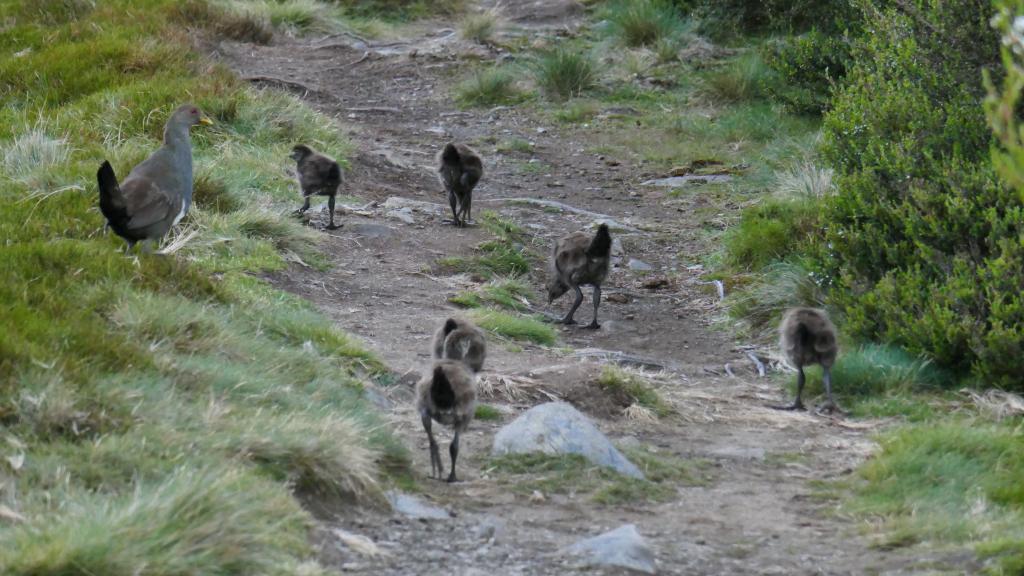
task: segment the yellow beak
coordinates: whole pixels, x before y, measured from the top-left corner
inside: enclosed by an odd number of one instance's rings
[[[202,116],[198,122],[202,125],[213,125],[214,123],[212,120],[205,116]]]

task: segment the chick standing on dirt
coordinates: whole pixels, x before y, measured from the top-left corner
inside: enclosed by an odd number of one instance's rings
[[[335,225],[334,216],[336,194],[342,180],[340,167],[334,159],[318,152],[306,145],[298,144],[293,149],[289,157],[297,162],[298,181],[304,200],[303,206],[295,212],[301,214],[310,209],[310,195],[329,196],[328,204],[330,219],[327,229],[332,230],[339,227]]]
[[[475,373],[481,371],[486,355],[486,342],[482,331],[468,320],[456,318],[449,318],[436,333],[433,342],[433,356],[434,360],[447,359],[461,361]]]
[[[823,369],[823,379],[828,399],[824,409],[830,411],[838,409],[832,396],[830,370],[838,354],[837,331],[824,310],[810,308],[794,308],[786,311],[780,326],[780,347],[788,359],[798,370],[797,394],[794,404],[775,408],[787,410],[805,410],[801,397],[805,383],[804,365],[820,364]]]
[[[476,386],[474,374],[462,362],[453,360],[439,360],[434,363],[432,372],[416,385],[417,408],[424,428],[428,436],[433,477],[440,479],[443,469],[438,445],[432,433],[432,420],[454,429],[454,436],[449,448],[451,460],[451,470],[447,482],[456,482],[455,466],[458,455],[460,434],[466,430],[475,413],[476,405]]]
[[[602,223],[593,237],[581,232],[576,232],[558,240],[555,244],[549,265],[549,277],[547,283],[547,289],[550,303],[561,296],[571,288],[576,292],[576,298],[569,312],[560,322],[564,324],[575,324],[573,316],[582,302],[583,294],[580,285],[593,285],[593,300],[594,316],[587,328],[596,329],[601,327],[598,321],[598,311],[601,295],[601,285],[608,274],[612,241],[607,224]]]
[[[479,155],[475,151],[465,144],[449,142],[437,156],[439,177],[446,190],[453,215],[453,224],[458,227],[463,227],[468,224],[471,214],[472,193],[474,188],[483,174],[482,162]]]

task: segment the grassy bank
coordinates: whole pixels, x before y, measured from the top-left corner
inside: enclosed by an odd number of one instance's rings
[[[258,274],[283,268],[292,260],[318,266],[314,234],[283,215],[296,195],[286,171],[288,150],[296,142],[307,142],[343,159],[350,148],[333,123],[286,94],[254,90],[191,50],[190,34],[254,35],[305,32],[340,25],[331,6],[315,2],[263,3],[278,12],[246,12],[236,3],[208,1],[120,0],[109,2],[1,2],[0,17],[6,24],[0,39],[0,80],[5,104],[0,111],[0,143],[5,176],[0,182],[0,265],[4,270],[0,301],[0,433],[4,437],[0,475],[0,571],[5,574],[319,574],[306,538],[311,521],[296,497],[309,496],[344,503],[378,501],[383,471],[405,464],[405,456],[363,400],[361,380],[383,369],[368,352],[301,301],[271,288]],[[171,256],[124,257],[121,239],[105,232],[96,205],[95,169],[107,158],[121,175],[156,148],[168,113],[184,100],[196,103],[216,122],[211,128],[193,130],[197,200],[181,234],[196,233]]]

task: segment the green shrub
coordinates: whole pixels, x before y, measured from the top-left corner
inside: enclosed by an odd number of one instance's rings
[[[990,164],[989,152],[992,139],[978,102],[982,94],[981,70],[999,64],[999,36],[988,26],[989,0],[972,0],[966,2],[929,4],[916,15],[897,8],[868,12],[866,27],[871,29],[854,52],[856,61],[825,119],[823,157],[835,167],[838,192],[826,202],[827,244],[831,248],[819,254],[819,263],[835,286],[830,299],[846,313],[845,330],[854,337],[889,342],[934,359],[938,364],[963,374],[969,372],[988,385],[1022,388],[1024,365],[1014,360],[1024,344],[1024,300],[1020,295],[1020,278],[1024,277],[1024,246],[1018,241],[1024,231],[1024,207],[1019,196],[999,183]]]
[[[535,65],[535,75],[538,84],[549,97],[560,99],[565,99],[580,95],[594,86],[597,79],[597,72],[593,62],[589,56],[581,51],[565,47],[559,47],[540,56]]]
[[[815,114],[822,113],[828,108],[833,87],[844,78],[851,63],[851,39],[847,35],[827,34],[814,30],[800,36],[788,37],[765,44],[761,50],[765,62],[778,76],[778,81],[764,85],[765,93],[781,102],[794,112]]]

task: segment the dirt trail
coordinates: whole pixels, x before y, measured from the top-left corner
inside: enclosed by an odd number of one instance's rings
[[[467,60],[499,58],[499,53],[462,42],[442,24],[416,26],[402,42],[367,43],[345,36],[303,41],[280,39],[269,47],[224,43],[216,53],[244,77],[270,77],[262,82],[298,92],[319,109],[340,119],[359,145],[345,187],[363,206],[342,216],[343,229],[323,233],[323,249],[334,265],[325,273],[297,266],[272,278],[276,285],[310,299],[342,328],[361,337],[401,379],[380,391],[381,400],[413,453],[424,499],[453,511],[453,519],[425,522],[366,512],[346,514],[326,522],[322,550],[325,561],[347,572],[370,574],[562,574],[571,569],[560,549],[576,541],[631,521],[655,549],[660,574],[845,574],[914,572],[900,553],[870,549],[852,525],[831,514],[833,506],[814,498],[808,483],[847,475],[874,448],[867,434],[872,425],[761,408],[782,399],[777,387],[758,377],[744,350],[712,324],[718,296],[701,278],[692,255],[708,251],[697,232],[701,225],[668,205],[669,198],[638,184],[649,176],[627,158],[607,159],[588,151],[587,133],[547,123],[529,108],[464,111],[454,107],[447,85]],[[629,420],[614,412],[590,411],[600,428],[618,443],[648,446],[665,454],[706,462],[706,484],[679,487],[677,497],[666,503],[603,507],[569,495],[550,495],[536,503],[493,480],[484,466],[494,433],[533,401],[486,398],[504,412],[500,422],[475,422],[463,444],[460,472],[464,481],[453,485],[430,481],[426,442],[409,400],[412,381],[427,366],[430,335],[443,317],[457,311],[446,299],[473,280],[434,272],[430,264],[441,256],[469,255],[489,235],[480,227],[457,229],[441,224],[442,214],[413,210],[414,225],[389,216],[383,205],[391,196],[442,205],[445,200],[432,168],[433,154],[449,138],[475,143],[485,157],[485,177],[475,193],[475,214],[489,208],[526,226],[543,254],[554,237],[592,225],[591,216],[506,199],[543,198],[609,216],[632,231],[617,232],[623,251],[605,292],[625,296],[602,304],[602,330],[563,329],[557,349],[492,341],[486,376],[493,381],[498,374],[530,377],[557,396],[570,396],[600,371],[600,359],[581,357],[576,351],[597,348],[655,359],[667,368],[657,378],[659,390],[679,412],[654,423]],[[502,2],[519,33],[556,34],[580,24],[581,13],[569,2],[525,2]],[[332,523],[373,539],[386,555],[371,559],[351,552],[325,532]],[[494,143],[516,138],[534,142],[533,152],[497,152]],[[668,288],[647,291],[640,283],[652,274],[669,278]],[[633,257],[654,267],[645,277],[626,265]],[[530,282],[542,290],[542,269],[532,273]],[[579,319],[590,319],[589,293]],[[564,298],[552,312],[565,312],[569,302]],[[311,223],[323,227],[324,212]],[[728,362],[736,376],[724,374]]]

